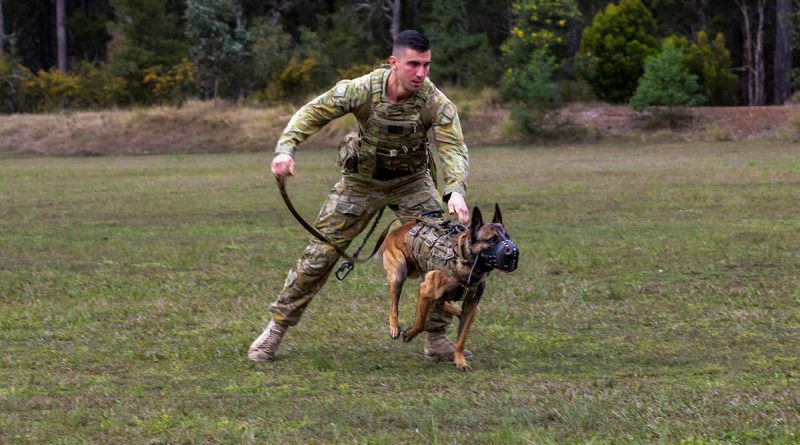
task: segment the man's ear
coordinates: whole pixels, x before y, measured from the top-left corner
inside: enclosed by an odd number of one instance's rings
[[[503,225],[502,216],[498,203],[495,204],[495,209],[492,221],[492,223],[497,223]]]
[[[388,59],[388,62],[391,67],[392,70],[396,72],[398,60],[396,56],[394,55],[390,55]]]
[[[477,239],[477,232],[480,227],[483,223],[482,215],[479,208],[475,206],[472,212],[472,216],[470,226],[470,233],[472,241]]]

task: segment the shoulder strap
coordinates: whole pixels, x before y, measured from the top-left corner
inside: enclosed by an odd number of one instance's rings
[[[370,85],[372,98],[372,102],[373,108],[380,103],[383,91],[383,81],[385,72],[385,68],[380,68],[373,71],[370,76]]]
[[[421,111],[425,105],[434,87],[433,83],[428,79],[426,78],[424,82],[422,87],[417,91],[414,101],[414,105]]]

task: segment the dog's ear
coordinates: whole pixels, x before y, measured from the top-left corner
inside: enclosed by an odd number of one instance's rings
[[[492,221],[492,223],[503,224],[502,217],[502,215],[498,204],[496,202],[495,207],[495,209]]]
[[[477,231],[483,223],[482,215],[479,208],[476,205],[473,209],[470,227],[470,235],[473,240],[477,239]]]

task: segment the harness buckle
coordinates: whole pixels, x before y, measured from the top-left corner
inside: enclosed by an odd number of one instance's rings
[[[389,149],[388,153],[389,157],[396,157],[399,153],[397,149]]]

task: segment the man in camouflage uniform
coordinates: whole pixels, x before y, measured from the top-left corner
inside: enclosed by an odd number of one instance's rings
[[[395,41],[388,66],[353,80],[343,80],[332,89],[308,103],[295,113],[278,141],[272,165],[272,174],[277,178],[295,173],[293,156],[296,146],[334,119],[353,112],[359,124],[359,132],[347,135],[340,146],[339,163],[342,168],[342,178],[332,189],[317,218],[315,228],[344,250],[382,208],[387,206],[401,217],[443,208],[431,174],[433,166],[426,137],[428,129],[433,128],[445,184],[442,197],[447,204],[449,213],[455,213],[461,223],[467,223],[470,214],[465,199],[468,156],[455,106],[427,77],[431,60],[430,44],[423,35],[415,31],[402,31]],[[339,257],[332,246],[313,238],[300,259],[289,272],[282,291],[269,309],[273,320],[249,348],[248,358],[256,362],[271,361],[287,328],[296,324],[312,298],[319,292]],[[424,326],[428,334],[424,350],[427,357],[452,360],[454,346],[445,336],[445,329],[451,322],[449,314],[432,309]]]

